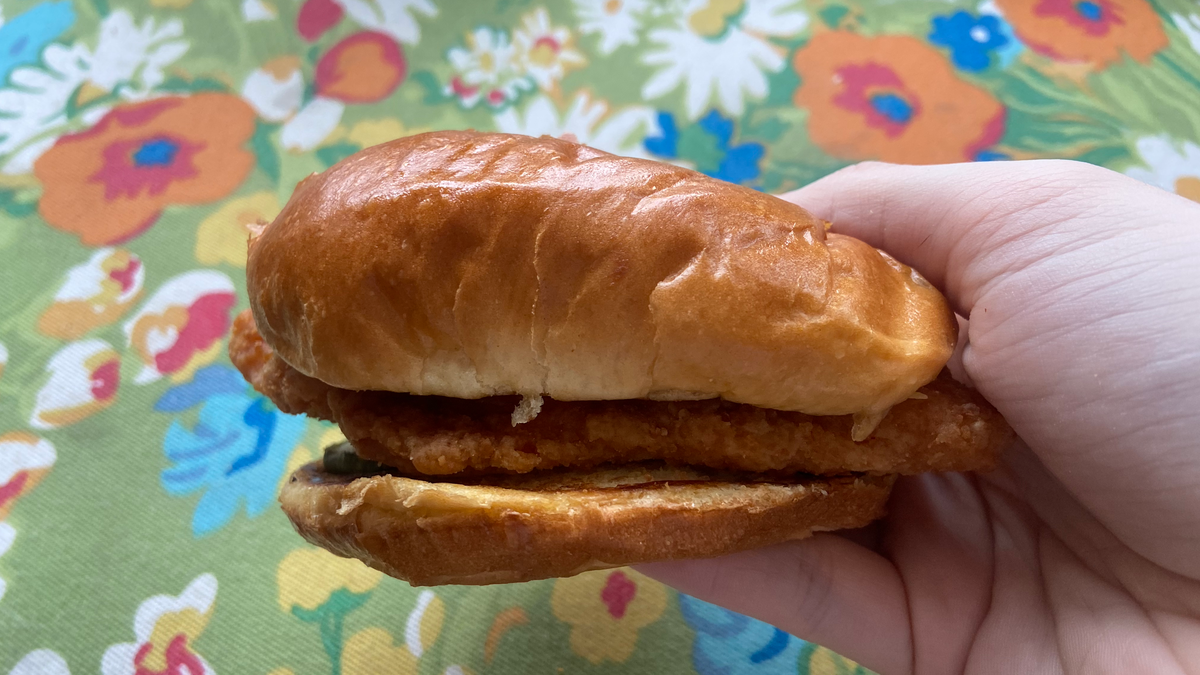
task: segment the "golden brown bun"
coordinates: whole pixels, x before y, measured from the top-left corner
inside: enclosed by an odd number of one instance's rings
[[[1013,434],[1001,415],[980,395],[952,379],[948,370],[918,391],[923,398],[907,400],[893,407],[870,436],[858,443],[851,438],[851,416],[814,416],[722,401],[560,401],[546,399],[537,418],[514,427],[510,419],[517,397],[492,397],[474,400],[373,391],[360,392],[337,388],[300,373],[276,356],[261,338],[248,311],[234,319],[229,345],[229,358],[251,385],[286,413],[307,415],[335,422],[364,458],[392,466],[409,466],[419,473],[441,475],[462,472],[529,471],[650,460],[744,472],[779,471],[837,475],[855,472],[912,474],[930,471],[989,470]]]
[[[433,132],[370,147],[300,184],[279,217],[251,242],[247,270],[251,307],[263,336],[284,360],[305,374],[340,388],[473,398],[507,394],[546,395],[562,400],[714,398],[817,415],[882,412],[937,376],[955,345],[956,323],[943,297],[916,273],[858,240],[828,233],[809,213],[783,200],[670,165],[615,156],[564,140],[469,132]]]
[[[372,567],[416,585],[508,583],[574,575],[589,570],[663,560],[715,556],[810,536],[811,532],[861,527],[883,515],[892,477],[848,477],[789,482],[714,482],[715,474],[690,469],[637,466],[590,472],[548,472],[494,479],[488,484],[463,485],[385,475],[359,478],[326,474],[317,462],[299,469],[281,491],[281,505],[297,530],[307,541],[340,555],[359,559]]]

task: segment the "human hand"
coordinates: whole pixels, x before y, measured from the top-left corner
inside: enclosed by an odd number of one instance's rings
[[[1004,415],[1020,437],[994,472],[984,475],[926,475],[899,479],[886,518],[862,533],[832,534],[718,559],[645,565],[638,569],[694,596],[755,617],[839,652],[880,673],[1200,673],[1200,205],[1102,169],[1070,162],[1040,161],[923,167],[864,164],[839,172],[785,197],[834,223],[835,230],[867,241],[917,269],[943,291],[965,322],[951,370],[969,381]]]

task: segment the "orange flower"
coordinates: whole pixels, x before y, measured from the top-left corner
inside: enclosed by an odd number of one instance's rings
[[[1125,54],[1144,63],[1166,46],[1168,41],[1160,20],[1151,6],[1143,0],[996,0],[998,5],[1022,41],[1035,51],[1061,60],[1089,62],[1102,67],[1116,63]]]
[[[370,31],[364,31],[351,35],[338,43],[319,60],[315,73],[316,90],[319,95],[348,103],[367,103],[380,101],[388,96],[404,79],[406,72],[406,61],[399,46],[390,36]]]
[[[217,93],[202,93],[187,97],[172,96],[114,108],[89,130],[63,136],[36,162],[33,170],[45,187],[39,208],[42,217],[54,228],[77,234],[85,245],[104,245],[131,239],[152,225],[169,203],[195,204],[215,201],[235,190],[256,162],[252,153],[242,147],[255,131],[255,113],[240,97]]]
[[[1005,109],[990,93],[958,78],[949,63],[937,50],[917,38],[906,36],[867,37],[848,32],[825,32],[816,36],[794,56],[793,63],[803,82],[793,95],[796,105],[810,110],[808,129],[813,142],[834,157],[850,160],[876,159],[917,165],[972,160],[978,152],[998,142],[1004,131]]]

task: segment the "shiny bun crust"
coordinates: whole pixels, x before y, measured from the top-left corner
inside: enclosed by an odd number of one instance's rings
[[[548,395],[560,400],[721,398],[762,407],[821,415],[881,413],[935,378],[952,353],[957,325],[942,295],[913,271],[859,240],[831,234],[805,210],[780,199],[675,166],[616,156],[564,140],[469,132],[432,132],[371,147],[300,183],[284,210],[251,242],[247,270],[251,307],[261,334],[280,357],[303,373],[340,388],[473,398],[507,394]]]
[[[653,561],[715,556],[805,537],[816,531],[862,527],[883,514],[892,477],[829,478],[790,483],[710,481],[709,474],[688,469],[627,467],[595,472],[554,472],[505,478],[492,485],[439,483],[386,475],[357,478],[326,474],[316,462],[298,470],[282,490],[281,505],[299,533],[311,543],[417,585],[508,583],[574,575],[585,571]]]

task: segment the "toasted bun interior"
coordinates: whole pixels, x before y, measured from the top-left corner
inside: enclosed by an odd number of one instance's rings
[[[787,478],[750,478],[693,469],[646,464],[591,471],[540,472],[519,476],[492,477],[465,484],[389,475],[349,476],[327,473],[319,461],[298,469],[282,490],[281,503],[298,532],[308,541],[343,556],[356,558],[375,568],[416,585],[507,583],[574,575],[585,571],[653,561],[714,556],[809,536],[811,532],[861,527],[882,515],[893,477]]]
[[[936,377],[955,347],[956,323],[942,295],[910,269],[859,240],[826,233],[823,224],[792,203],[672,165],[619,157],[560,139],[468,132],[431,132],[368,148],[300,184],[281,214],[250,243],[247,272],[251,308],[265,341],[296,370],[336,387],[472,399],[500,395],[548,396],[557,400],[682,399],[719,398],[760,407],[819,415],[863,414],[874,419]]]

